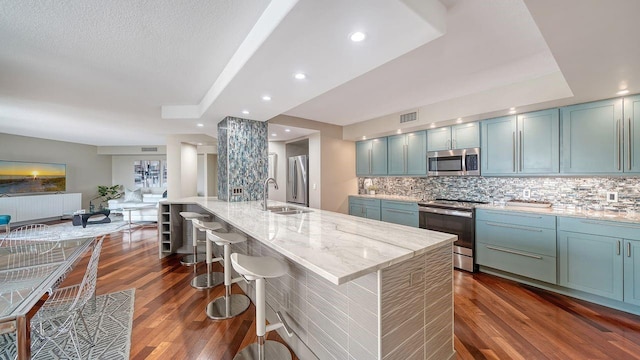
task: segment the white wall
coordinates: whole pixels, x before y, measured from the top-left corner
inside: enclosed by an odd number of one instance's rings
[[[166,161],[166,155],[146,155],[142,154],[140,155],[112,155],[112,181],[110,185],[120,184],[129,189],[135,189],[134,162],[138,160],[149,160]],[[162,194],[166,188],[159,188],[150,188],[149,192]]]
[[[322,204],[322,160],[321,133],[310,134],[309,139],[309,207],[323,209]]]
[[[82,193],[82,208],[88,208],[89,201],[97,195],[97,185],[109,185],[112,179],[112,157],[108,155],[98,155],[96,146],[34,138],[0,133],[0,160],[59,163],[65,163],[67,175],[66,183],[67,193]]]
[[[275,178],[279,187],[276,191],[270,184],[269,193],[269,199],[277,201],[286,202],[286,169],[287,165],[286,148],[285,142],[279,141],[269,141],[268,153],[276,153],[276,167]]]

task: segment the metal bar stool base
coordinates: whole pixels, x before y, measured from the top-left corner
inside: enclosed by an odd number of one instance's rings
[[[264,344],[264,356],[260,358],[260,346],[256,343],[252,343],[241,350],[232,360],[283,360],[293,359],[289,350],[284,344],[276,341],[268,340]]]
[[[206,313],[208,317],[214,320],[222,320],[231,318],[239,315],[247,310],[250,305],[250,300],[245,294],[230,294],[232,295],[219,297],[209,303],[206,308]]]
[[[199,290],[209,289],[224,283],[224,274],[221,272],[215,272],[209,273],[201,274],[195,277],[191,281],[191,286]]]
[[[197,257],[197,261],[194,261],[194,256],[193,254],[189,254],[182,257],[180,261],[181,265],[186,266],[192,266],[196,264],[199,264],[204,262],[206,257],[205,254],[201,254],[199,253]]]

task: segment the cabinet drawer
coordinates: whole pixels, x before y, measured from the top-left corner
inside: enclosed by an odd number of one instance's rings
[[[349,203],[351,204],[358,205],[371,206],[375,207],[376,206],[380,207],[380,200],[378,199],[367,198],[351,196],[349,198]]]
[[[478,220],[476,223],[476,241],[479,243],[488,244],[528,253],[539,254],[556,257],[556,234],[555,230],[502,223]]]
[[[381,203],[381,207],[383,208],[400,210],[409,211],[418,211],[418,207],[417,203],[413,202],[400,201],[388,200],[382,200]]]
[[[640,240],[640,224],[621,222],[607,221],[586,219],[566,217],[558,217],[558,230],[589,234],[605,236],[610,236],[615,235],[616,237],[636,240]]]
[[[556,258],[551,256],[539,255],[516,251],[492,245],[484,244],[477,244],[476,251],[477,264],[538,280],[550,283],[556,284]]]
[[[418,211],[414,211],[402,210],[390,208],[382,208],[381,215],[381,220],[387,222],[409,226],[418,227],[419,221]]]
[[[556,229],[556,217],[552,215],[542,215],[530,213],[508,212],[483,209],[477,209],[476,214],[476,219],[510,224],[551,229]]]

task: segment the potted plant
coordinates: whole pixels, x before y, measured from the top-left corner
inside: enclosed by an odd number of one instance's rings
[[[368,187],[369,194],[371,195],[375,195],[377,190],[379,189],[378,186],[374,185],[372,185]]]
[[[122,190],[122,185],[114,185],[110,186],[98,185],[98,196],[90,200],[90,207],[89,211],[92,212],[94,211],[94,206],[92,203],[93,200],[100,199],[99,206],[100,209],[103,209],[103,203],[109,200],[114,199],[120,198],[123,194],[121,190]]]

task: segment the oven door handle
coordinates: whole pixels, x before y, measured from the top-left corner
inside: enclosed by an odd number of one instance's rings
[[[436,208],[420,206],[419,209],[420,212],[424,212],[443,215],[457,216],[460,217],[470,218],[474,217],[472,212],[447,209]]]

